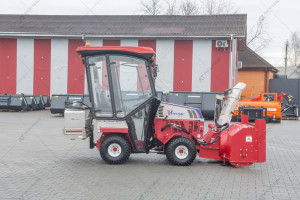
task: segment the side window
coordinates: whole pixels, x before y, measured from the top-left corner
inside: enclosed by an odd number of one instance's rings
[[[127,115],[150,98],[152,95],[151,88],[147,71],[146,64],[144,60],[127,56],[110,56],[110,65],[112,77],[114,96],[117,114],[117,117],[123,117]]]
[[[109,88],[107,72],[106,65],[106,60],[105,56],[96,56],[92,57],[89,57],[90,72],[91,76],[91,81],[94,98],[95,114],[98,117],[111,117],[113,116],[112,107]]]

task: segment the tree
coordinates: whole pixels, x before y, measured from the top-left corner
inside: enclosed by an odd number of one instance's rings
[[[289,51],[288,56],[289,54],[289,61],[290,65],[295,66],[300,66],[300,33],[298,32],[294,32],[291,34],[291,38],[289,44],[290,44]]]
[[[165,14],[168,15],[175,15],[179,14],[178,8],[176,7],[178,7],[177,4],[177,0],[166,0],[164,1],[166,5],[166,9]]]
[[[162,9],[161,5],[161,1],[159,0],[140,0],[140,3],[141,9],[143,13],[143,14],[150,15],[157,15],[161,13],[161,9]]]
[[[267,20],[266,16],[262,15],[261,15],[255,25],[252,26],[248,31],[247,47],[248,45],[253,51],[258,52],[265,48],[269,43],[271,40],[267,30],[268,27]]]
[[[252,26],[248,32],[248,35],[247,46],[249,46],[256,52],[260,51],[261,50],[267,46],[270,43],[271,39],[269,35],[268,36],[267,25],[267,19],[268,15],[272,12],[273,8],[280,2],[280,0],[276,0],[261,14],[257,22],[254,26]]]
[[[191,15],[204,14],[208,15],[223,14],[234,14],[238,13],[238,8],[233,4],[231,0],[162,0],[140,0],[141,5],[143,14],[150,15],[164,14],[169,15],[179,15],[177,14],[186,15]],[[247,44],[253,51],[257,52],[265,48],[269,43],[271,39],[268,33],[268,29],[267,16],[271,13],[272,9],[276,6],[279,0],[277,0],[271,4],[259,18],[256,23],[248,29]]]
[[[182,15],[187,15],[187,16],[191,15],[195,15],[199,14],[199,8],[197,3],[193,0],[183,0],[180,5],[180,6],[179,10]]]
[[[141,9],[143,14],[150,15],[166,14],[167,15],[179,15],[177,14],[185,15],[208,14],[208,15],[219,14],[232,14],[237,13],[238,10],[230,0],[140,0]]]
[[[212,15],[217,14],[234,14],[238,12],[238,9],[232,4],[231,0],[200,0],[201,8],[201,13],[204,14]]]

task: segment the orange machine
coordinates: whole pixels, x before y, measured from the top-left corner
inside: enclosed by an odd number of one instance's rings
[[[249,114],[249,110],[261,109],[262,115],[265,117],[259,117],[257,113],[254,113],[254,114],[253,118],[257,117],[258,118],[264,118],[269,122],[280,122],[282,118],[281,113],[281,104],[277,99],[277,94],[275,93],[243,93],[241,96],[240,100],[237,104],[235,110],[234,109],[233,119],[236,119],[239,114],[239,107],[244,107],[247,112],[244,111],[242,114],[250,115]],[[253,112],[258,112],[257,110]]]

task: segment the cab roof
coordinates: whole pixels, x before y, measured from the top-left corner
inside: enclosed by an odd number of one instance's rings
[[[78,47],[76,50],[76,52],[82,56],[102,55],[105,54],[117,54],[133,56],[139,57],[148,60],[152,59],[153,56],[155,56],[155,53],[153,49],[151,48],[144,47],[124,46],[81,46],[83,47]]]

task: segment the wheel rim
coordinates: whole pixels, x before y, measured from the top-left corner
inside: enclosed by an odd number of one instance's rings
[[[108,150],[108,154],[113,157],[116,157],[120,155],[122,151],[121,147],[120,145],[116,143],[113,143],[109,145]]]
[[[176,157],[180,159],[184,159],[187,158],[189,152],[187,147],[183,145],[178,145],[180,146],[176,147],[175,152]]]

